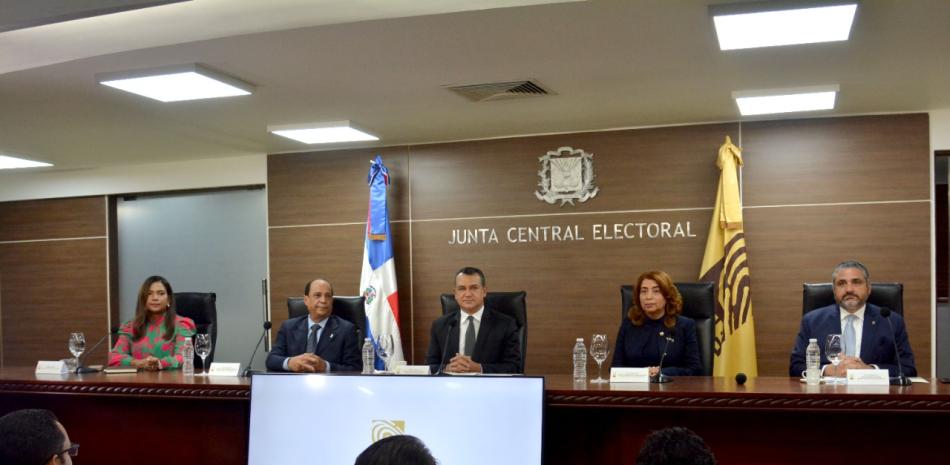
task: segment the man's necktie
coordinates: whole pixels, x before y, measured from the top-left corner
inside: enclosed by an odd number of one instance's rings
[[[310,334],[308,338],[306,353],[315,353],[316,348],[317,344],[317,337],[319,329],[319,325],[313,325],[311,328]]]
[[[463,354],[467,356],[471,356],[475,345],[476,337],[476,333],[474,321],[474,317],[470,315],[467,319],[467,325],[465,339],[465,346]]]
[[[857,355],[856,338],[854,324],[857,318],[854,314],[848,314],[845,319],[844,337],[845,351],[845,355],[853,357]]]

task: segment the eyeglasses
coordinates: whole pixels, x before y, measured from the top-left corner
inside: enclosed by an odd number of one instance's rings
[[[78,455],[80,444],[76,443],[71,443],[70,447],[56,454],[58,456],[62,456],[63,454],[67,454],[72,457],[74,457]]]

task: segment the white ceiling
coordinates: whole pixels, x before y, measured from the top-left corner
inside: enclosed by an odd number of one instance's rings
[[[56,170],[320,149],[267,134],[266,126],[315,121],[352,120],[381,138],[375,146],[639,126],[739,120],[730,92],[736,90],[840,84],[837,110],[804,116],[916,111],[950,107],[950,0],[863,0],[848,42],[719,52],[705,0],[594,0],[579,2],[480,0],[197,0],[0,34],[0,151],[53,162]],[[258,86],[252,96],[163,104],[96,84],[96,73],[199,62]],[[533,78],[557,94],[547,97],[473,103],[445,90],[443,86]]]

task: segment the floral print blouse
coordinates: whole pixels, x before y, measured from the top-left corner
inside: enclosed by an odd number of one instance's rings
[[[172,338],[166,338],[164,334],[164,324],[165,314],[163,316],[146,324],[145,335],[136,341],[133,337],[133,321],[128,321],[121,326],[118,333],[118,338],[109,356],[109,366],[130,367],[132,359],[144,359],[150,356],[154,356],[160,360],[161,369],[176,369],[181,367],[183,363],[184,340],[195,335],[196,327],[193,321],[189,318],[176,315],[175,328],[175,333]]]

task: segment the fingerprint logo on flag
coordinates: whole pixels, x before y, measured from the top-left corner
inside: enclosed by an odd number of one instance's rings
[[[405,434],[405,420],[372,420],[371,427],[371,442],[375,443],[377,441],[388,437]]]

